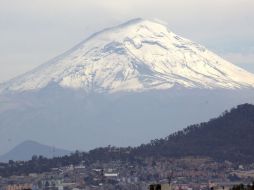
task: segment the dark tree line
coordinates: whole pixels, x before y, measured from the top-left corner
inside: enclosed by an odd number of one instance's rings
[[[116,160],[138,164],[143,164],[143,158],[148,157],[160,158],[161,157],[172,157],[195,156],[207,156],[215,159],[221,161],[227,160],[238,163],[254,163],[254,106],[249,104],[244,104],[225,112],[220,116],[207,122],[190,126],[165,138],[152,140],[150,143],[135,147],[119,148],[110,146],[102,148],[98,148],[87,152],[76,152],[66,156],[49,159],[41,156],[34,156],[31,160],[24,162],[18,162],[10,161],[6,164],[0,163],[0,176],[5,176],[46,172],[53,168],[70,165],[71,164],[75,165],[84,161],[88,164],[98,161],[104,162],[108,162]]]
[[[152,141],[148,144],[135,148],[132,152],[135,155],[150,156],[154,155],[154,156],[179,157],[192,155],[195,156],[208,156],[218,160],[228,160],[233,162],[250,163],[254,161],[254,151],[253,147],[254,143],[254,106],[249,104],[244,104],[225,112],[220,116],[218,118],[212,119],[209,122],[192,125],[163,139],[157,139]]]
[[[242,184],[236,185],[231,188],[231,190],[254,190],[254,181],[252,184],[246,185]]]

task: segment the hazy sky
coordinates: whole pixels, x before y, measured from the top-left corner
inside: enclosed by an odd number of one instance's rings
[[[138,17],[147,18],[155,18],[167,22],[171,30],[177,34],[200,43],[225,58],[236,64],[254,72],[254,0],[0,0],[0,82],[5,81],[15,76],[31,69],[43,63],[67,50],[94,32],[110,26],[119,24],[127,20]]]

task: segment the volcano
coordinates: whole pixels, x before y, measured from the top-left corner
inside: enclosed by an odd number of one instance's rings
[[[137,145],[157,137],[162,137],[169,133],[183,128],[190,124],[206,120],[219,114],[224,110],[241,103],[252,103],[254,82],[254,75],[221,58],[201,45],[179,36],[173,33],[168,26],[157,21],[140,19],[134,19],[118,26],[105,29],[93,35],[68,51],[31,71],[0,85],[0,148],[3,152],[23,141],[30,139],[68,149],[76,149],[87,150],[98,146],[115,145],[122,146]]]

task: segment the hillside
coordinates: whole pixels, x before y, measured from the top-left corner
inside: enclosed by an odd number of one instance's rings
[[[154,20],[134,19],[122,24],[98,32],[63,54],[20,76],[0,85],[0,155],[9,151],[9,147],[13,147],[29,139],[45,144],[49,144],[69,150],[89,150],[110,144],[116,146],[137,146],[154,138],[159,138],[176,131],[180,130],[189,125],[202,122],[218,115],[228,108],[244,103],[254,103],[254,74],[242,69],[218,56],[200,44],[184,38],[176,34],[166,25]]]
[[[228,160],[236,162],[254,162],[254,151],[253,147],[254,143],[254,106],[249,104],[244,104],[223,113],[222,115],[217,118],[211,119],[210,121],[190,126],[163,139],[152,140],[149,144],[143,145],[133,150],[133,155],[148,156],[164,156],[168,157],[195,156],[208,156],[218,160]]]
[[[52,147],[40,144],[36,142],[32,141],[26,141],[22,143],[13,148],[12,150],[1,156],[0,157],[0,162],[8,162],[9,160],[20,161],[30,160],[34,155],[40,156],[41,155],[47,158],[57,157],[66,155],[70,154],[70,151],[59,149]]]
[[[185,129],[171,135],[164,139],[159,139],[153,140],[149,143],[134,148],[130,147],[124,148],[119,148],[110,146],[103,148],[97,148],[87,152],[75,152],[68,156],[58,157],[50,159],[40,157],[26,162],[18,163],[1,164],[0,175],[5,176],[16,175],[24,173],[39,172],[48,171],[52,168],[60,166],[65,166],[71,164],[78,164],[82,161],[84,161],[88,164],[100,161],[105,163],[110,161],[117,160],[139,164],[142,164],[142,159],[150,157],[154,157],[155,160],[163,157],[172,158],[176,158],[188,156],[206,157],[210,157],[218,161],[223,161],[227,160],[236,163],[240,164],[254,163],[254,151],[253,147],[254,141],[254,105],[244,104],[225,112],[220,116],[207,122],[190,126]]]

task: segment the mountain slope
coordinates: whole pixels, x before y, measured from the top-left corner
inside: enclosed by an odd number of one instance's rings
[[[254,162],[254,152],[253,146],[254,142],[254,105],[248,104],[244,104],[223,113],[220,117],[214,118],[207,122],[194,125],[192,125],[180,131],[168,136],[166,139],[157,139],[146,145],[141,146],[134,150],[133,155],[153,156],[157,155],[164,156],[171,156],[175,157],[182,156],[209,156],[221,160],[228,160],[236,162]]]
[[[134,146],[179,130],[190,124],[202,122],[216,116],[223,111],[239,104],[246,103],[254,103],[254,93],[253,89],[254,79],[253,74],[247,72],[222,59],[200,45],[178,36],[170,31],[164,24],[152,21],[140,19],[135,19],[119,26],[107,29],[97,33],[62,55],[39,67],[27,73],[0,86],[0,155],[18,144],[29,139],[38,141],[45,144],[51,144],[71,150],[89,150],[93,148],[110,144],[120,146]]]
[[[26,141],[22,143],[13,148],[12,150],[5,154],[1,156],[0,157],[0,161],[3,162],[8,162],[9,160],[13,160],[18,161],[23,160],[21,161],[29,160],[31,159],[33,155],[42,156],[49,158],[67,155],[70,154],[70,151],[59,149],[52,147],[40,144],[36,142],[32,141]]]
[[[148,159],[152,157],[154,161],[167,158],[175,158],[188,156],[206,157],[210,157],[217,161],[231,161],[236,164],[253,164],[254,160],[254,151],[253,147],[254,141],[254,105],[244,104],[223,113],[222,115],[207,122],[193,125],[170,135],[164,139],[156,139],[147,144],[140,145],[142,146],[122,148],[111,146],[97,148],[87,152],[78,152],[62,158],[48,159],[38,159],[35,161],[29,161],[22,164],[17,164],[15,168],[10,164],[3,164],[0,168],[0,176],[8,176],[26,174],[37,172],[43,172],[50,171],[51,168],[73,164],[78,164],[85,161],[88,163],[98,163],[98,160],[105,163],[109,163],[111,161],[121,160],[132,164],[139,163],[143,158]]]
[[[20,92],[30,90],[37,90],[45,87],[53,83],[65,87],[75,89],[82,89],[86,91],[106,92],[110,93],[114,92],[131,91],[143,91],[155,89],[168,89],[176,86],[180,86],[188,88],[221,88],[230,89],[254,87],[254,76],[243,69],[239,68],[217,56],[200,45],[178,36],[172,32],[164,25],[154,21],[139,19],[134,19],[122,25],[104,30],[94,35],[62,55],[28,73],[1,86],[1,91],[16,91]]]

